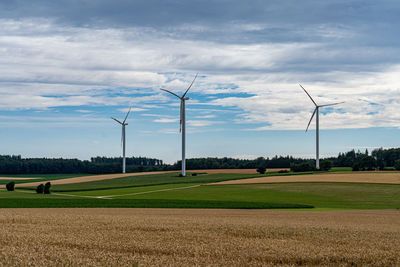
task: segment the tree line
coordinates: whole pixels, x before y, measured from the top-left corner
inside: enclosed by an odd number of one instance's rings
[[[122,166],[122,157],[93,157],[89,160],[54,158],[23,158],[19,155],[15,156],[11,155],[0,155],[0,174],[37,174],[78,173],[98,174],[103,173],[120,173]],[[267,168],[290,168],[293,170],[301,171],[312,170],[316,160],[310,159],[297,158],[290,156],[275,156],[271,158],[260,157],[255,159],[216,158],[215,157],[201,158],[193,158],[186,161],[187,170],[204,169],[238,169]],[[329,157],[321,161],[321,168],[330,168],[331,166],[346,167],[351,167],[355,170],[369,170],[378,168],[382,170],[388,167],[394,167],[400,169],[400,148],[396,148],[386,149],[380,148],[373,150],[370,154],[367,149],[365,152],[352,150],[344,153],[339,153],[338,157]],[[167,164],[159,159],[143,157],[126,157],[127,167],[127,172],[159,171],[178,170],[181,168],[181,161],[171,164]]]
[[[358,151],[352,150],[348,152],[344,153],[339,153],[338,158],[330,158],[335,166],[351,167],[355,170],[372,170],[376,169],[383,170],[388,167],[393,168],[400,170],[400,148],[392,148],[386,149],[381,148],[377,149],[374,149],[370,154],[366,148],[365,153]]]
[[[0,158],[0,174],[34,174],[83,173],[93,174],[108,173],[117,173],[121,172],[122,164],[122,157],[94,157],[89,160],[54,158],[23,158],[20,156],[1,155]],[[127,172],[136,172],[162,170],[169,165],[164,164],[162,160],[143,157],[126,157],[127,165]]]
[[[164,165],[163,161],[158,159],[153,158],[141,157],[127,157],[126,159],[126,163],[127,165],[148,166],[160,166]],[[122,158],[119,157],[115,158],[105,157],[101,157],[97,156],[99,157],[92,157],[90,161],[95,164],[109,164],[120,163],[122,159]]]

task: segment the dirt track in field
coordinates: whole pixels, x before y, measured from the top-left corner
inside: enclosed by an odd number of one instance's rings
[[[229,185],[252,184],[279,183],[306,182],[341,182],[364,183],[375,183],[396,184],[400,184],[400,172],[386,173],[381,173],[377,172],[371,173],[370,172],[364,173],[354,173],[351,172],[347,173],[334,173],[324,174],[302,175],[280,176],[265,177],[244,179],[227,181],[208,184],[211,185]]]
[[[119,178],[133,176],[148,175],[169,173],[180,172],[178,171],[160,171],[156,172],[145,172],[137,173],[115,174],[97,175],[76,177],[72,178],[60,179],[45,181],[47,182],[51,182],[52,185],[77,183],[86,182]],[[211,174],[223,173],[246,174],[257,174],[256,169],[213,169],[211,170],[188,170],[188,172],[194,172],[203,173],[205,172]],[[16,184],[16,187],[36,186],[42,183],[43,182],[35,182],[19,184]],[[282,169],[270,169],[267,171],[277,171]],[[14,178],[10,180],[21,180],[21,178],[14,179]],[[32,179],[37,179],[36,177]]]
[[[0,232],[0,266],[277,266],[400,266],[400,210],[362,211],[283,211],[261,210],[215,210],[187,209],[0,209],[0,221],[2,226]]]

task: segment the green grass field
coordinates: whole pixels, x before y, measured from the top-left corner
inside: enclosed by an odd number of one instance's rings
[[[204,186],[193,187],[200,184],[178,184],[172,185],[129,188],[106,190],[98,190],[87,192],[71,192],[71,194],[82,196],[101,197],[117,199],[130,199],[134,200],[143,199],[177,199],[195,201],[205,200],[216,201],[268,202],[277,203],[294,203],[307,205],[311,205],[317,208],[328,209],[387,209],[400,208],[400,185],[372,184],[342,183],[283,183],[281,184],[232,185]]]
[[[217,185],[207,186],[202,184],[213,182],[262,176],[257,174],[205,174],[196,176],[180,177],[175,173],[167,173],[169,174],[137,176],[82,183],[59,185],[52,186],[52,195],[41,195],[35,194],[33,188],[14,191],[15,192],[0,191],[0,207],[5,208],[32,207],[127,207],[192,208],[282,208],[289,208],[344,209],[400,209],[400,185],[355,183],[291,183],[240,185]]]
[[[178,173],[168,173],[166,174],[135,176],[120,178],[75,184],[56,185],[51,189],[55,192],[62,192],[85,191],[97,190],[101,189],[105,190],[135,187],[141,187],[157,185],[167,185],[187,183],[208,183],[240,179],[251,177],[260,177],[264,175],[256,174],[203,174],[196,176],[179,177]]]

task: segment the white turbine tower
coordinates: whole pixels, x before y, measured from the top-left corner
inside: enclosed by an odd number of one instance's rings
[[[185,97],[187,93],[194,83],[196,79],[198,74],[196,74],[196,75],[192,82],[185,92],[182,96],[180,96],[168,90],[160,88],[160,90],[162,90],[175,96],[180,99],[180,131],[182,134],[182,176],[186,176],[186,171],[185,150],[185,137],[186,133],[185,108],[185,101],[190,99],[187,97]]]
[[[317,105],[316,103],[310,95],[304,88],[303,86],[299,84],[300,86],[308,96],[311,100],[314,103],[315,107],[314,111],[307,126],[306,131],[307,132],[311,122],[315,114],[316,114],[316,169],[318,169],[320,168],[319,163],[319,108],[323,107],[336,105],[339,104],[343,103],[345,102],[340,102],[322,105]]]
[[[127,123],[126,122],[126,121],[131,110],[131,107],[130,107],[127,113],[123,122],[122,122],[115,118],[111,117],[111,119],[115,120],[117,122],[122,125],[122,130],[121,139],[123,150],[123,154],[122,169],[122,173],[126,173],[126,159],[125,155],[126,149],[126,137],[125,126],[129,124]]]

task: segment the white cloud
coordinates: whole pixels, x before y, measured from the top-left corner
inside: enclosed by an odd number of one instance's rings
[[[131,112],[135,112],[135,111],[137,112],[146,111],[149,109],[137,108],[132,107],[131,110]],[[117,110],[123,112],[127,113],[129,110],[129,108],[121,108],[123,109],[119,109]]]
[[[188,120],[188,122],[187,122],[189,126],[194,127],[201,127],[213,125],[221,123],[221,122],[206,120]]]
[[[209,115],[195,116],[196,119],[203,119],[214,118],[217,116],[215,115],[210,115],[212,114]]]
[[[1,121],[0,126],[5,127],[20,127],[24,128],[43,127],[48,127],[52,128],[57,127],[72,127],[103,126],[108,124],[108,119],[104,118],[94,117],[89,117],[80,115],[78,116],[59,116],[55,117],[33,116],[0,116]]]
[[[179,133],[179,129],[171,128],[167,128],[169,129],[163,129],[159,130],[159,133],[168,134],[175,134]]]
[[[162,123],[171,123],[175,122],[174,123],[179,121],[179,119],[167,118],[159,118],[161,119],[157,119],[153,120],[153,122]]]
[[[170,96],[159,91],[161,85],[179,94],[183,93],[192,80],[196,72],[201,72],[189,94],[195,96],[188,105],[188,110],[202,110],[190,107],[204,105],[214,106],[216,111],[233,108],[234,122],[242,124],[261,124],[253,127],[246,125],[242,129],[264,130],[273,129],[304,129],[313,109],[312,103],[297,85],[300,81],[320,104],[343,100],[347,102],[321,114],[321,127],[328,128],[400,127],[398,74],[400,65],[389,64],[368,71],[356,69],[360,67],[365,69],[378,58],[385,58],[394,51],[372,47],[347,48],[317,41],[291,42],[228,43],[185,39],[174,36],[167,36],[154,29],[141,27],[96,29],[57,25],[49,20],[19,20],[1,19],[0,24],[0,110],[30,109],[45,109],[63,106],[101,106],[116,105],[125,106],[134,105],[134,111],[144,111],[155,108],[165,110],[165,106],[177,107],[179,103],[173,102]],[[334,39],[354,38],[356,34],[351,29],[321,24],[314,33],[319,36]],[[232,32],[236,30],[257,31],[266,30],[269,26],[251,23],[238,23],[229,28]],[[196,120],[188,121],[188,125],[199,127],[218,123],[201,119],[215,118],[215,115],[194,116]],[[164,117],[153,121],[161,123],[178,122],[176,118]],[[219,97],[206,102],[195,98],[199,96],[213,95]],[[199,31],[210,30],[206,25],[194,26]],[[356,65],[355,70],[346,63],[352,61]],[[345,67],[342,71],[337,71],[341,65]]]

